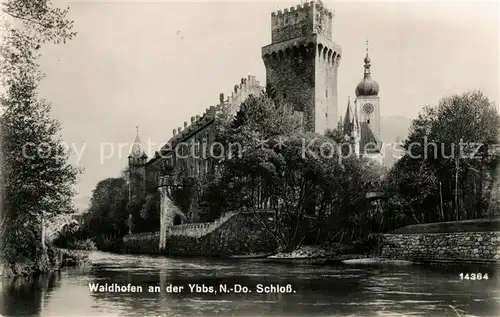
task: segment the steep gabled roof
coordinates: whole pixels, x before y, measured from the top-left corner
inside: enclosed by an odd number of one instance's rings
[[[375,136],[373,132],[369,126],[365,121],[360,124],[360,140],[359,144],[361,153],[366,154],[371,154],[380,153],[382,146],[382,142]]]
[[[350,102],[350,98],[349,96],[346,112],[344,119],[343,128],[343,134],[346,135],[351,135],[352,129],[351,109]]]

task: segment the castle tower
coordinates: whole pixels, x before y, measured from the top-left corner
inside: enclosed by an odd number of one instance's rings
[[[372,79],[370,70],[371,62],[368,52],[368,46],[367,44],[366,52],[366,56],[364,60],[364,78],[359,83],[356,88],[356,102],[360,110],[358,119],[361,124],[366,123],[377,139],[380,139],[380,100],[378,96],[379,86],[377,82]]]
[[[139,135],[139,130],[137,126],[137,131],[136,136],[130,155],[128,156],[129,172],[129,201],[140,200],[144,198],[146,194],[146,162],[148,157],[142,149],[141,145],[141,141]]]
[[[266,76],[267,84],[274,88],[278,98],[284,101],[284,103],[303,113],[305,131],[311,131],[322,134],[328,129],[335,129],[337,125],[337,80],[338,68],[341,56],[341,47],[332,41],[332,11],[325,8],[321,1],[313,1],[271,14],[272,43],[262,48],[262,55],[266,69]]]

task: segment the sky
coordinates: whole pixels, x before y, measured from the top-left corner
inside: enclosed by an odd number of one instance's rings
[[[53,0],[54,5],[70,7],[69,18],[73,20],[77,36],[65,45],[50,45],[44,48],[41,66],[46,75],[40,87],[40,95],[52,103],[54,116],[62,123],[62,138],[73,152],[72,163],[85,169],[76,186],[80,196],[90,196],[97,182],[108,177],[118,177],[127,164],[127,157],[138,127],[145,151],[149,156],[171,137],[173,130],[195,115],[200,115],[210,106],[218,103],[220,93],[229,94],[242,77],[254,74],[263,86],[265,82],[265,68],[261,58],[261,47],[271,43],[270,17],[272,12],[298,5],[301,1],[261,2],[237,2],[97,1],[67,1]],[[322,2],[336,13],[333,20],[333,41],[342,47],[343,53],[339,68],[338,83],[339,116],[345,112],[348,96],[353,96],[356,85],[362,78],[366,43],[369,39],[372,76],[380,85],[381,115],[414,118],[424,105],[436,105],[443,96],[479,89],[491,100],[499,105],[499,3],[377,2]]]

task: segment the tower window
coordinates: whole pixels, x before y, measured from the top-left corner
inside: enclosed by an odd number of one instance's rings
[[[328,88],[325,92],[325,95],[327,99],[328,97]]]
[[[370,124],[370,121],[371,120],[367,119],[367,123]]]

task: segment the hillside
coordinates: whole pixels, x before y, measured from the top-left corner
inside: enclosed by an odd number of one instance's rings
[[[400,158],[401,152],[396,149],[395,146],[398,140],[403,141],[408,136],[409,130],[412,120],[402,116],[386,116],[388,117],[381,116],[381,138],[384,144],[382,151],[384,157],[383,160],[383,165],[389,167],[391,166]]]
[[[384,143],[393,143],[397,140],[398,136],[400,140],[404,140],[408,136],[409,128],[411,124],[412,120],[408,118],[401,116],[381,116],[381,138]]]
[[[77,211],[75,212],[78,213],[82,213],[88,209],[89,207],[90,201],[90,197],[86,196],[78,196],[73,199],[73,202]]]

